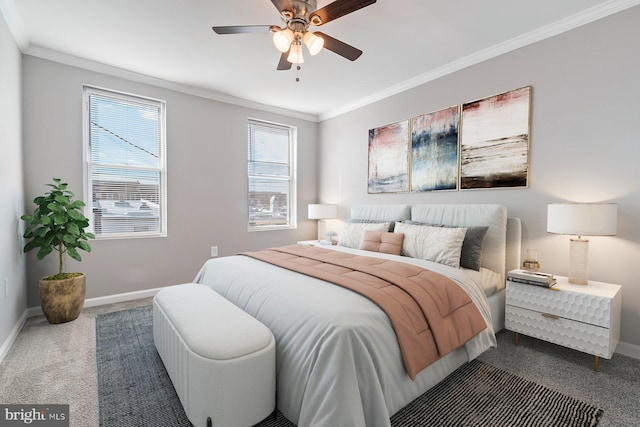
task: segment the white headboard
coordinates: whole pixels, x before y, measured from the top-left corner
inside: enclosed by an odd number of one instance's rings
[[[354,205],[351,209],[351,219],[357,219],[381,221],[402,221],[411,219],[411,207],[407,205]]]
[[[430,224],[439,224],[462,227],[477,226],[490,226],[485,239],[481,265],[494,271],[505,277],[506,271],[519,267],[521,247],[521,224],[518,218],[507,218],[507,211],[505,206],[494,204],[431,204],[429,205],[356,205],[351,208],[351,218],[382,221],[400,221],[410,219],[414,221]]]

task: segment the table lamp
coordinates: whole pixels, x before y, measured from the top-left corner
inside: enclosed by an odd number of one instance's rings
[[[337,218],[337,205],[329,204],[308,204],[308,219],[314,219],[322,221],[328,219],[333,219]],[[321,241],[320,234],[320,227],[318,227],[318,240]]]
[[[568,279],[570,283],[587,285],[588,281],[588,256],[589,240],[581,237],[586,236],[615,235],[617,227],[617,204],[611,203],[554,203],[548,205],[547,232],[552,233],[578,236],[570,239],[570,259]]]

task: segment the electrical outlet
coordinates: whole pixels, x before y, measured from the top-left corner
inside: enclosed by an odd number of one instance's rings
[[[216,246],[212,246],[211,249],[211,258],[218,257],[218,247]]]

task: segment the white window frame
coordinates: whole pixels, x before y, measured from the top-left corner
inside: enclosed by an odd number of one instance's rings
[[[167,207],[166,146],[166,101],[92,86],[83,85],[83,154],[85,159],[83,168],[84,184],[85,216],[90,219],[89,231],[95,234],[96,239],[119,239],[161,237],[167,237]],[[90,103],[90,96],[94,94],[129,101],[151,105],[158,108],[159,114],[159,134],[161,147],[160,151],[159,167],[151,170],[158,170],[160,175],[160,195],[159,206],[160,216],[159,221],[160,231],[145,231],[96,234],[94,224],[92,172],[94,164],[91,155]]]
[[[248,212],[247,219],[248,232],[261,231],[297,229],[297,167],[296,163],[297,155],[297,128],[293,126],[256,119],[249,118],[247,125],[247,205]],[[288,131],[289,141],[289,176],[285,178],[285,175],[276,176],[259,174],[253,174],[249,172],[249,166],[251,159],[251,126],[262,126],[282,129]],[[289,183],[289,197],[288,210],[289,220],[288,224],[278,225],[271,224],[263,225],[252,225],[250,215],[251,198],[250,195],[250,183],[252,177],[259,178],[287,179]]]

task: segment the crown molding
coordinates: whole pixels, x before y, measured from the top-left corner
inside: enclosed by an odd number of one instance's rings
[[[158,78],[86,59],[52,50],[35,45],[30,45],[23,52],[23,54],[32,56],[75,67],[109,75],[140,83],[147,84],[194,96],[243,107],[287,116],[314,122],[318,122],[318,115],[303,113],[235,97],[222,93],[194,86],[187,85]]]
[[[3,17],[16,43],[23,54],[41,58],[68,65],[114,76],[137,82],[156,86],[174,91],[243,107],[287,116],[314,122],[318,121],[317,115],[298,112],[252,101],[197,87],[169,81],[82,58],[62,53],[39,46],[30,44],[15,4],[14,0],[0,0],[0,13]]]
[[[320,121],[335,117],[368,105],[455,72],[518,49],[563,33],[635,6],[640,5],[640,0],[611,0],[561,20],[477,52],[415,77],[342,107],[319,114]]]
[[[566,18],[449,63],[356,101],[318,115],[298,112],[255,102],[202,88],[182,84],[161,79],[58,52],[30,44],[15,4],[15,0],[0,0],[0,11],[22,53],[65,64],[168,89],[183,93],[247,108],[259,110],[315,122],[326,120],[366,106],[373,103],[501,55],[563,33],[638,5],[640,5],[640,0],[611,0]]]

